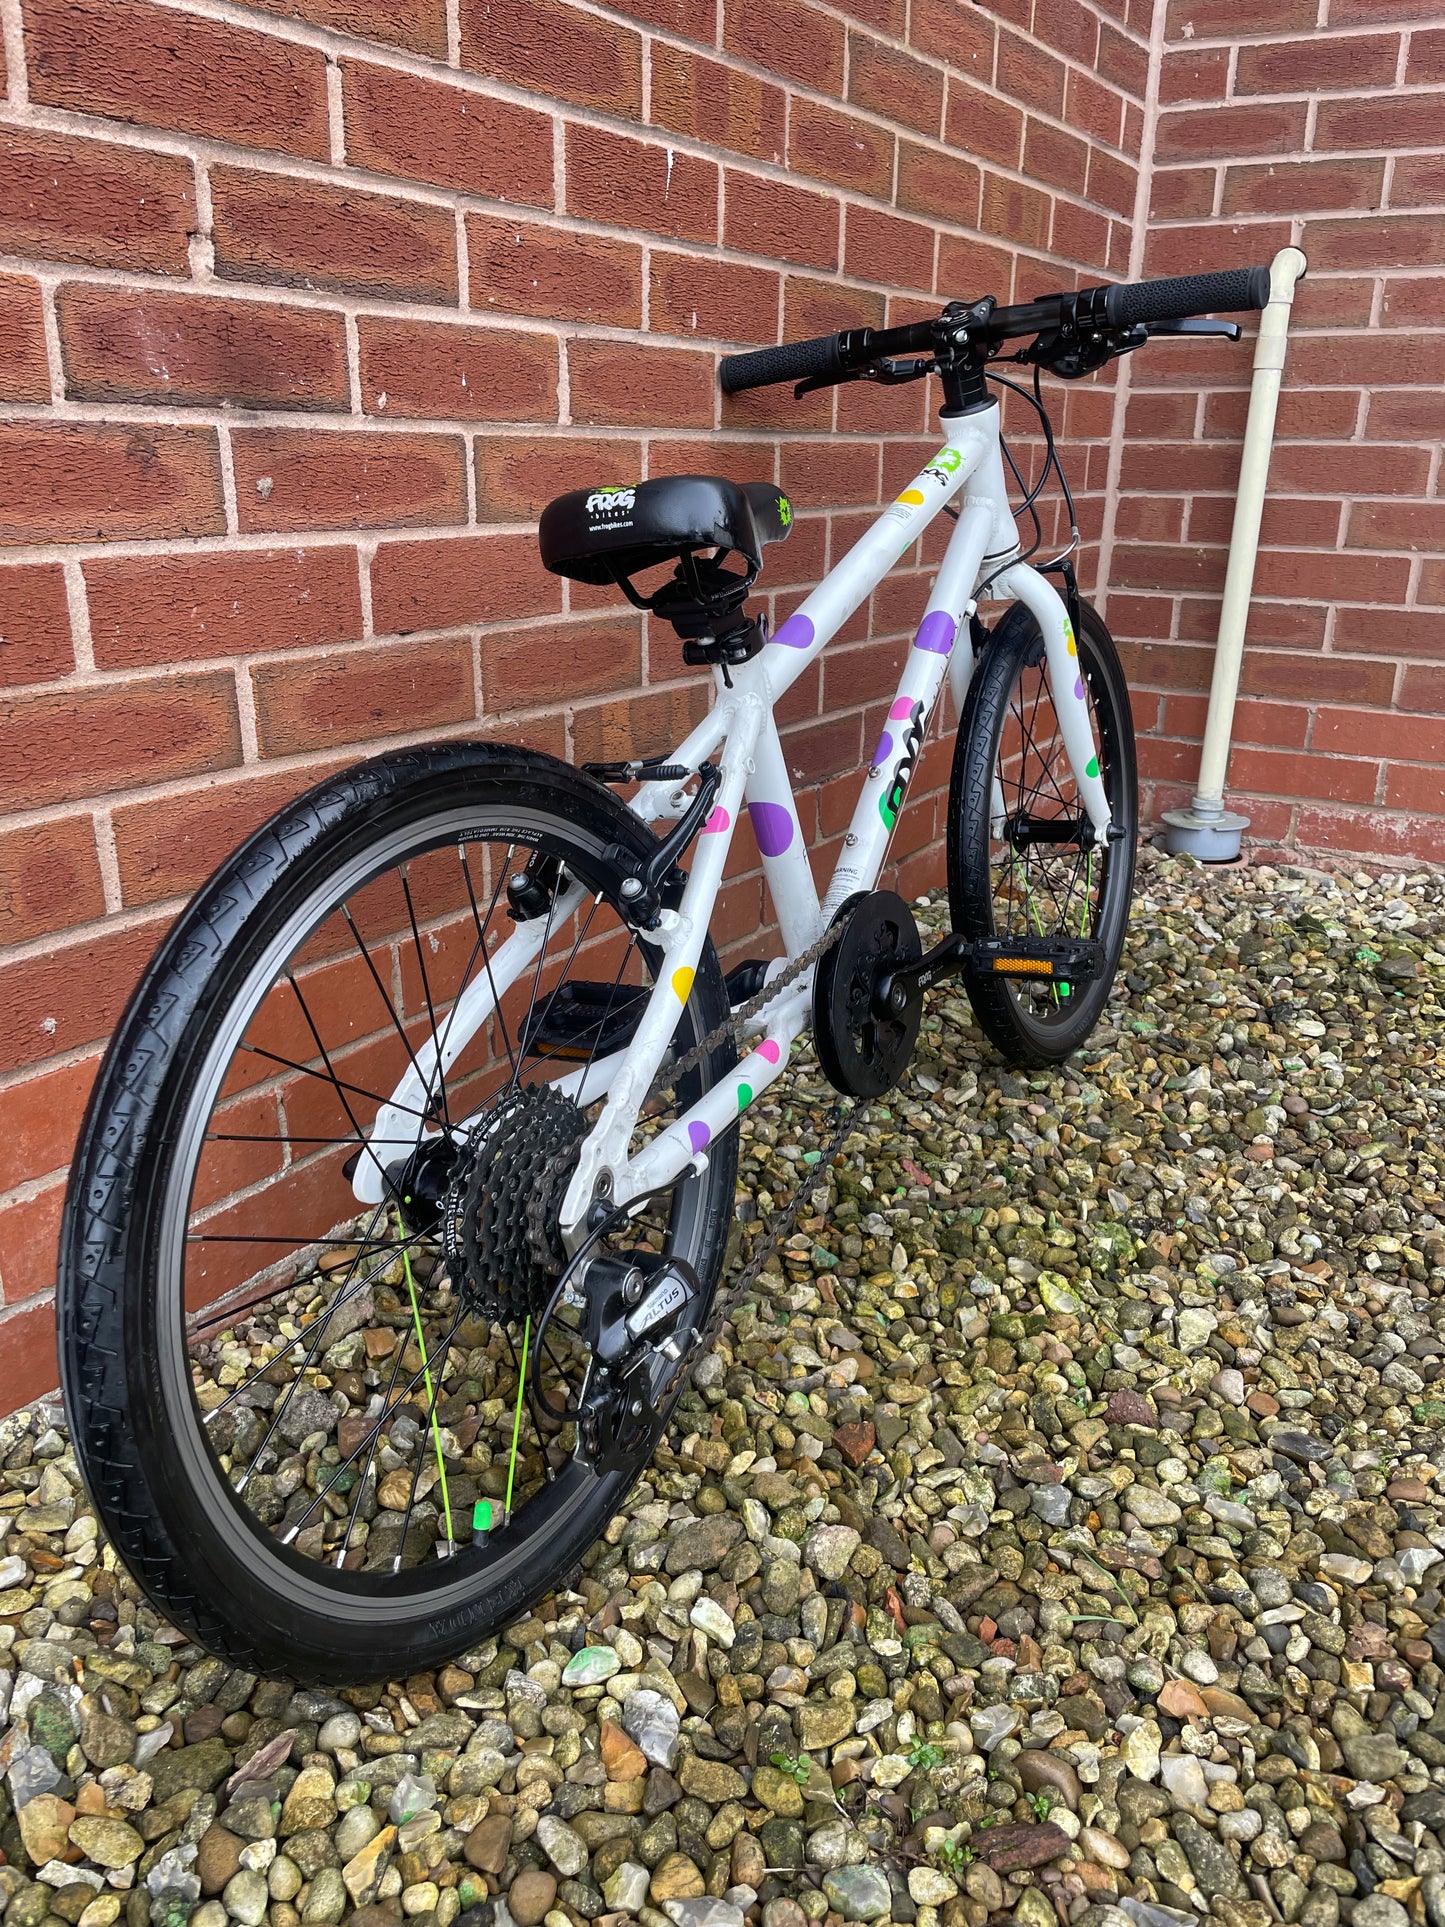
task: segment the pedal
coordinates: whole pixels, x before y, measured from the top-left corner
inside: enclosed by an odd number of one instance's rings
[[[626,1048],[632,1041],[651,992],[647,987],[569,980],[554,990],[530,1016],[521,1036],[521,1050],[535,1057],[584,1063]]]
[[[1094,940],[990,938],[974,941],[969,966],[972,974],[999,976],[1045,982],[1076,984],[1092,980],[1099,975],[1103,959],[1103,946]]]

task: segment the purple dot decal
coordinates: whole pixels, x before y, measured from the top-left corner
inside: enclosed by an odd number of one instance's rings
[[[731,819],[727,810],[719,804],[710,814],[703,827],[703,834],[716,834],[726,831],[730,825]]]
[[[786,807],[775,803],[761,801],[748,803],[749,811],[760,852],[766,857],[775,857],[786,851],[793,841],[794,825],[792,815]]]
[[[768,1062],[775,1065],[780,1061],[781,1051],[779,1044],[771,1039],[765,1039],[756,1047],[756,1054]]]
[[[1085,697],[1085,689],[1081,678],[1076,679],[1074,691],[1075,697],[1082,701]]]
[[[889,720],[910,720],[912,716],[913,704],[908,697],[899,697],[893,704],[889,712]]]
[[[950,653],[956,634],[956,622],[943,611],[935,611],[925,617],[917,633],[915,647],[922,651],[946,656]]]
[[[786,620],[772,636],[771,641],[774,645],[797,649],[807,649],[814,641],[816,632],[812,621],[800,614],[795,614]]]
[[[710,1142],[711,1133],[707,1125],[698,1121],[689,1123],[688,1130],[689,1141],[694,1154],[702,1152]]]
[[[893,751],[893,738],[885,731],[881,736],[873,757],[871,767],[875,769],[882,768]]]

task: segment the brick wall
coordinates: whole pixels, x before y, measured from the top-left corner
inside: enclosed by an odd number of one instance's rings
[[[1445,10],[1437,0],[1160,0],[1157,122],[1151,114],[1151,216],[1141,265],[1157,275],[1268,258],[1292,240],[1308,252],[1310,274],[1299,290],[1229,776],[1258,838],[1322,850],[1445,861],[1445,506],[1439,475],[1445,408]],[[1107,533],[1110,621],[1128,638],[1149,803],[1155,812],[1193,794],[1251,365],[1248,348],[1163,344],[1136,358],[1121,379],[1124,437],[1120,492]]]
[[[144,961],[184,898],[243,833],[326,769],[389,742],[496,731],[578,759],[668,747],[705,701],[706,682],[616,598],[565,587],[537,566],[531,528],[541,503],[566,487],[698,469],[781,482],[800,512],[764,577],[777,621],[931,448],[923,390],[719,399],[715,363],[726,347],[916,316],[954,295],[1022,296],[1127,271],[1148,72],[1147,0],[851,0],[618,0],[608,7],[557,0],[0,0],[0,339],[0,979],[0,1410],[54,1382],[49,1299],[64,1169],[101,1045]],[[788,748],[821,867],[832,863],[859,770],[924,600],[933,547],[886,585],[787,704]],[[1062,411],[1091,552],[1103,523],[1113,390],[1080,386]],[[904,888],[937,877],[946,750],[916,776],[900,870]],[[762,916],[760,883],[742,849],[725,908],[726,935],[742,944]]]

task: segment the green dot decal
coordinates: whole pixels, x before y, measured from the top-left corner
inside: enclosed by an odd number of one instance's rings
[[[1090,777],[1098,778],[1099,772],[1099,767],[1097,757],[1091,757],[1086,766],[1086,774]]]
[[[746,1083],[739,1083],[737,1094],[739,1111],[744,1110],[752,1100],[754,1093],[753,1088]]]
[[[895,825],[897,812],[895,808],[890,807],[890,798],[886,795],[879,800],[879,810],[881,819],[885,827],[891,831]]]

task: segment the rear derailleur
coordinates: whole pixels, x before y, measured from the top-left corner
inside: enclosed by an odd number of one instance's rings
[[[600,1253],[587,1262],[581,1278],[566,1288],[560,1302],[582,1311],[581,1329],[591,1358],[574,1413],[582,1449],[599,1475],[621,1470],[650,1453],[654,1433],[671,1395],[690,1363],[700,1337],[688,1316],[701,1298],[701,1284],[689,1263],[643,1250]]]

